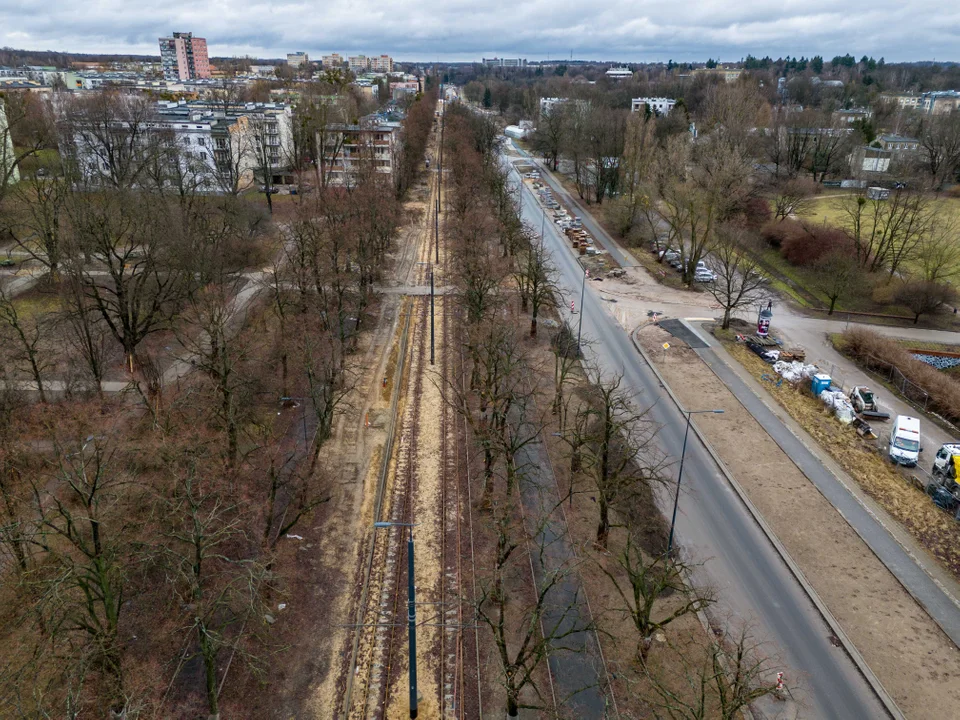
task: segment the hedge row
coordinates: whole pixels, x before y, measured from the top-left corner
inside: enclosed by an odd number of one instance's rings
[[[882,374],[888,372],[890,364],[895,365],[907,379],[923,388],[929,394],[930,402],[926,408],[955,423],[960,422],[960,383],[930,366],[916,359],[901,345],[875,332],[858,328],[845,331],[841,337],[841,349],[862,367],[875,370]]]

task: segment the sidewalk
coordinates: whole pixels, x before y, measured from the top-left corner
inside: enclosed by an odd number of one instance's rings
[[[562,637],[553,642],[558,651],[550,653],[548,660],[557,702],[583,720],[601,720],[608,717],[608,699],[604,691],[603,666],[594,630],[571,631],[592,621],[580,575],[574,567],[553,589],[542,619],[543,626],[557,628]],[[555,511],[560,501],[546,449],[538,440],[525,445],[518,455],[518,465],[524,468],[524,476],[518,485],[528,533],[536,534],[532,542],[542,548],[541,553],[531,552],[531,563],[538,586],[548,574],[566,571],[578,557],[570,543],[566,522]],[[537,517],[549,517],[539,530],[535,525]]]
[[[831,503],[874,553],[910,594],[931,616],[956,645],[960,646],[960,583],[927,556],[926,552],[835,463],[817,448],[817,443],[783,410],[769,403],[761,386],[704,330],[698,333],[709,346],[695,351],[820,492]]]

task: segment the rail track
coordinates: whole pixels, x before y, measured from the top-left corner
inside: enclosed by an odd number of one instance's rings
[[[435,299],[436,365],[429,364],[431,297],[418,296],[405,299],[406,314],[388,435],[374,501],[374,522],[415,523],[418,636],[417,655],[423,715],[451,720],[480,717],[477,639],[466,582],[473,582],[473,545],[470,521],[463,518],[470,509],[467,464],[467,428],[464,420],[442,400],[440,386],[459,377],[462,362],[455,310],[445,297]],[[407,703],[406,587],[408,581],[406,555],[407,527],[392,527],[372,533],[364,550],[367,554],[359,584],[356,624],[338,717],[348,720],[381,719],[392,715]],[[434,210],[439,175],[432,185],[413,262],[406,269],[418,285],[428,284],[430,271],[446,276],[449,251],[441,236],[441,264],[434,264]]]

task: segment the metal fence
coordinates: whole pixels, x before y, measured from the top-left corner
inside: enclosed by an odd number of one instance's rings
[[[871,368],[875,374],[885,379],[890,384],[907,400],[926,412],[930,397],[929,393],[916,383],[908,379],[897,366],[869,354],[868,358],[871,363]]]

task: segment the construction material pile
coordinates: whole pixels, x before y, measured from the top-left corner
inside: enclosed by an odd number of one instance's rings
[[[822,391],[819,396],[820,400],[826,405],[834,410],[834,413],[839,421],[844,424],[849,424],[854,421],[856,415],[853,407],[849,400],[842,391],[826,389]]]
[[[797,383],[803,380],[808,380],[818,372],[818,368],[813,364],[808,365],[798,361],[788,362],[783,360],[779,360],[773,364],[774,371],[790,383]]]
[[[930,366],[940,370],[944,370],[955,367],[960,366],[960,358],[947,356],[936,355],[921,353],[913,353],[914,358]]]

